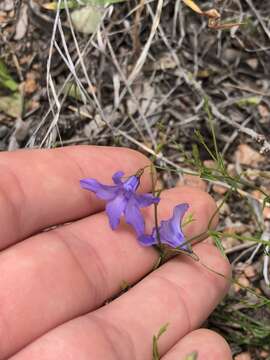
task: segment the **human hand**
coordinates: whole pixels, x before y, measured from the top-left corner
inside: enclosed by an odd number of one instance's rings
[[[163,360],[180,360],[193,351],[197,351],[199,360],[232,359],[228,346],[220,336],[206,329],[197,330],[228,290],[228,282],[203,267],[187,256],[183,255],[178,256],[148,275],[159,256],[154,249],[142,247],[137,241],[132,229],[123,223],[115,232],[111,230],[104,212],[104,203],[79,187],[79,179],[92,176],[107,184],[111,183],[111,174],[120,169],[131,175],[147,164],[147,159],[138,153],[127,149],[80,146],[61,149],[21,151],[0,154],[0,250],[0,359],[29,360],[91,359],[96,360],[151,360],[152,338],[166,322],[170,325],[159,341],[159,349]],[[215,205],[212,199],[205,193],[193,188],[181,187],[162,192],[158,210],[160,219],[169,219],[174,206],[182,202],[188,202],[196,220],[185,228],[188,238],[203,232],[215,210]],[[206,265],[229,277],[230,268],[227,262],[213,246],[207,243],[201,243],[192,248]],[[118,294],[122,283],[138,284],[109,304],[102,306],[108,299]],[[146,226],[149,232],[154,223],[152,209],[143,209],[146,220]],[[150,176],[144,175],[140,186],[144,192],[151,190]],[[60,223],[66,225],[42,231]]]

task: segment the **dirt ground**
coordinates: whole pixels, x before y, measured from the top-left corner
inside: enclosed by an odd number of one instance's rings
[[[212,234],[218,245],[231,261],[235,280],[227,297],[207,321],[207,325],[221,333],[230,343],[236,360],[270,359],[270,293],[269,280],[270,202],[270,165],[269,161],[270,143],[270,2],[258,0],[226,0],[196,1],[203,10],[215,9],[222,15],[215,27],[209,27],[208,18],[193,11],[180,0],[127,1],[104,7],[100,6],[94,13],[100,25],[92,34],[71,22],[70,11],[60,10],[58,22],[54,21],[57,13],[43,8],[45,1],[37,0],[22,1],[0,0],[0,150],[11,150],[26,147],[52,147],[79,144],[126,146],[137,149],[149,156],[155,156],[161,184],[171,186],[183,182],[201,186],[211,193],[220,206],[220,223],[216,234]],[[1,70],[10,81],[1,82]],[[203,181],[189,174],[201,175]],[[243,23],[239,26],[221,25]]]

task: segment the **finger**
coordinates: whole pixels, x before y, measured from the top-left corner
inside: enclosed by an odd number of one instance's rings
[[[79,317],[56,328],[38,339],[11,359],[16,360],[26,360],[38,358],[42,360],[63,360],[68,357],[81,359],[118,360],[152,359],[152,343],[153,335],[157,333],[162,325],[169,322],[169,327],[159,340],[159,351],[162,356],[183,337],[193,330],[200,326],[224,295],[228,288],[227,280],[210,272],[184,255],[180,255],[152,273],[125,294],[107,305],[87,315]],[[200,257],[209,267],[216,268],[228,276],[230,272],[229,265],[213,245],[205,244],[197,244],[196,251]]]
[[[74,220],[100,210],[104,207],[102,202],[97,200],[94,194],[84,191],[80,188],[79,180],[86,177],[93,177],[102,182],[110,184],[112,174],[118,170],[122,170],[128,175],[132,175],[140,168],[149,164],[148,160],[140,153],[124,148],[85,146],[76,146],[58,149],[22,151],[0,154],[0,224],[1,232],[0,250],[40,230],[53,225]],[[142,188],[145,192],[150,190],[150,177],[145,176],[142,182]]]
[[[95,313],[99,320],[111,324],[120,330],[128,329],[129,337],[136,352],[137,358],[145,359],[150,358],[151,348],[146,340],[152,338],[159,330],[162,325],[168,323],[169,327],[165,334],[160,338],[159,345],[160,353],[164,354],[181,338],[201,325],[218,304],[228,290],[230,270],[229,264],[215,247],[205,243],[200,243],[193,248],[203,264],[209,268],[215,270],[224,275],[224,277],[217,275],[185,255],[181,255],[173,259],[147,277],[140,283],[120,298],[113,302],[109,306],[99,309]]]
[[[62,323],[96,308],[101,305],[109,298],[120,291],[123,281],[131,285],[151,271],[157,259],[157,253],[151,248],[145,248],[139,245],[129,227],[123,225],[116,231],[112,231],[109,227],[105,213],[99,213],[55,230],[37,235],[11,248],[0,255],[0,270],[1,276],[0,293],[1,299],[0,336],[3,340],[0,349],[0,358],[5,358],[48,330]],[[189,236],[193,236],[204,231],[210,218],[215,210],[215,203],[207,194],[191,188],[184,187],[167,191],[162,194],[163,198],[159,207],[159,219],[165,219],[171,216],[172,210],[175,205],[182,202],[190,203],[192,212],[198,221],[194,221],[186,230]],[[153,225],[153,209],[146,209],[145,215],[148,229]]]
[[[188,355],[193,353],[197,353],[197,357],[196,360],[215,360],[219,359],[226,360],[232,360],[231,352],[229,346],[225,340],[221,336],[214,332],[210,330],[206,329],[200,329],[192,332],[183,337],[172,349],[168,351],[166,355],[162,357],[162,360],[186,360]]]

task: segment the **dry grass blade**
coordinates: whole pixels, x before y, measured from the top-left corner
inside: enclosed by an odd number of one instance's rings
[[[196,3],[195,3],[191,0],[182,0],[184,3],[194,11],[199,14],[203,15],[204,13]]]
[[[163,4],[163,0],[158,0],[158,2],[156,12],[154,17],[152,26],[150,34],[141,54],[136,63],[131,73],[128,78],[128,84],[131,84],[139,73],[143,66],[145,62],[151,45],[154,37],[155,35],[160,22],[160,19],[162,11]]]
[[[206,11],[201,10],[201,9],[196,3],[191,0],[182,0],[185,4],[195,12],[203,16],[209,17],[208,18],[208,27],[212,29],[218,30],[225,29],[230,29],[234,27],[236,27],[245,24],[241,22],[237,23],[220,23],[221,14],[215,9],[214,8]]]

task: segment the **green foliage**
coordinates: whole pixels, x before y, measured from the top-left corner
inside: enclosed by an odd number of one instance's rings
[[[195,221],[194,216],[192,213],[190,214],[188,214],[185,218],[182,223],[182,227],[184,227],[191,223]]]
[[[221,182],[226,183],[231,190],[237,192],[239,188],[243,188],[244,187],[252,190],[256,190],[263,194],[264,198],[263,202],[264,206],[268,203],[270,203],[270,198],[269,194],[265,193],[261,188],[248,181],[240,175],[231,176],[227,170],[222,154],[219,152],[215,132],[214,123],[210,109],[208,105],[208,101],[206,98],[204,107],[208,118],[208,122],[211,132],[213,142],[214,150],[211,150],[209,146],[206,143],[204,138],[201,133],[197,130],[195,131],[195,135],[200,143],[205,149],[216,165],[212,168],[205,166],[200,159],[200,154],[199,149],[197,145],[193,145],[192,157],[187,160],[195,167],[199,174],[201,178],[210,181],[217,181]]]
[[[261,234],[258,234],[256,238],[256,236],[245,236],[232,233],[228,233],[215,231],[215,236],[217,236],[220,238],[222,238],[231,237],[244,242],[245,241],[253,242],[259,244],[259,243],[265,245],[270,245],[270,241],[261,239]],[[212,236],[213,231],[209,232]]]
[[[79,0],[81,1],[75,0],[62,0],[60,5],[59,6],[61,10],[66,8],[67,7],[70,9],[74,9],[78,8],[82,6],[101,6],[103,7],[107,5],[122,2],[126,0]],[[59,2],[55,1],[53,2],[47,3],[43,5],[44,8],[48,10],[56,10],[58,9],[58,3]]]
[[[0,97],[0,111],[5,113],[11,117],[17,118],[21,115],[23,108],[23,98],[21,93],[19,89],[19,84],[13,79],[8,70],[4,62],[0,58],[0,89],[3,93]]]
[[[0,111],[4,112],[5,113],[11,117],[16,118],[20,117],[21,114],[23,109],[23,99],[20,93],[18,91],[7,96],[1,96],[0,99]]]
[[[4,62],[0,59],[0,89],[3,88],[11,91],[14,92],[18,89],[18,85],[14,79],[11,76]]]
[[[198,358],[198,354],[196,350],[195,352],[193,352],[190,354],[186,356],[184,360],[197,360]]]
[[[240,107],[243,108],[247,106],[255,106],[259,105],[262,99],[262,97],[260,96],[249,96],[251,97],[241,99],[235,103]]]
[[[266,195],[263,200],[263,208],[268,204],[270,204],[270,196],[266,194]]]
[[[221,328],[224,330],[227,339],[234,343],[238,345],[259,346],[264,347],[270,344],[270,324],[263,320],[257,320],[252,317],[248,314],[248,309],[238,310],[233,309],[233,306],[229,303],[224,304],[220,305],[210,318],[210,322],[214,325],[222,324]]]
[[[209,235],[211,236],[215,243],[217,247],[220,251],[224,258],[226,258],[225,250],[222,244],[221,238],[219,233],[215,231],[209,231]]]
[[[270,337],[270,325],[265,319],[269,318],[270,300],[264,296],[258,294],[252,286],[248,287],[243,286],[234,278],[227,278],[231,283],[240,286],[242,292],[247,294],[246,299],[237,302],[233,307],[229,301],[217,309],[211,317],[212,325],[224,330],[223,334],[229,341],[241,346],[243,345],[256,347],[261,346],[269,351]],[[193,144],[191,154],[184,153],[180,146],[174,144],[184,156],[186,161],[195,171],[189,170],[178,170],[168,166],[164,167],[156,166],[157,169],[178,173],[190,173],[194,175],[198,175],[202,178],[210,182],[217,182],[226,186],[228,190],[222,202],[217,210],[218,211],[232,194],[236,194],[237,197],[242,196],[256,190],[263,194],[263,207],[270,203],[270,195],[265,192],[261,187],[247,180],[245,176],[245,172],[237,175],[231,175],[228,171],[222,155],[218,148],[215,125],[208,103],[206,98],[204,108],[207,115],[208,126],[211,132],[212,138],[212,144],[204,138],[198,130],[194,132],[199,144]],[[255,213],[251,213],[257,223],[256,230],[249,236],[242,235],[236,233],[212,230],[211,225],[216,213],[212,216],[206,229],[201,233],[186,241],[189,243],[194,244],[203,240],[209,236],[213,238],[217,247],[225,257],[226,256],[222,241],[226,237],[234,238],[242,242],[251,242],[270,246],[270,240],[262,240],[263,225],[258,220]],[[214,163],[211,167],[206,166],[201,159],[200,150],[202,146]],[[194,258],[194,260],[199,262],[205,268],[219,276],[226,277],[215,269],[208,267],[198,259]],[[259,311],[263,311],[267,315],[256,318]],[[257,99],[249,99],[251,105]],[[250,296],[254,297],[255,301],[250,301]],[[264,177],[263,173],[259,176]]]
[[[78,101],[82,102],[86,102],[85,96],[84,95],[77,84],[74,82],[70,82],[65,85],[63,90],[64,94]]]
[[[152,349],[152,360],[160,360],[161,357],[160,356],[158,348],[158,341],[161,336],[166,332],[169,325],[168,323],[164,325],[160,328],[158,334],[153,336]]]

